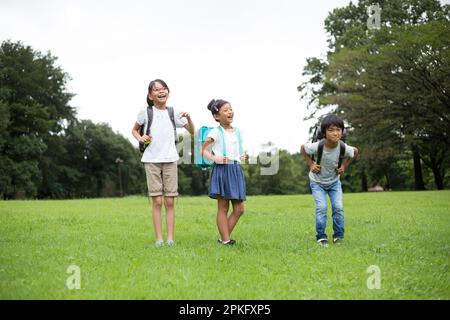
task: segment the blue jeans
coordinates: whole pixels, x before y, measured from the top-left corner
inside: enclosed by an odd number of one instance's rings
[[[333,238],[344,238],[344,221],[343,198],[342,188],[340,180],[337,181],[327,186],[322,185],[316,182],[310,180],[310,185],[315,202],[316,207],[315,211],[316,225],[316,240],[323,239],[327,239],[327,236],[325,232],[327,219],[327,200],[326,196],[328,193],[332,208],[332,216],[334,233]]]

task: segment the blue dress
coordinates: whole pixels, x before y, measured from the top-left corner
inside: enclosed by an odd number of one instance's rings
[[[227,164],[214,164],[211,175],[210,182],[209,197],[216,199],[220,196],[227,200],[237,200],[246,201],[246,192],[244,175],[241,167],[239,161],[233,161]]]

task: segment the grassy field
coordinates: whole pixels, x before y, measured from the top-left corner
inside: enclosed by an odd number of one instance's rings
[[[320,247],[315,243],[314,204],[311,195],[250,197],[246,203],[246,210],[233,235],[238,244],[233,247],[220,246],[216,241],[218,237],[215,222],[215,201],[205,197],[181,197],[176,204],[176,246],[155,248],[149,203],[145,197],[131,197],[120,199],[105,199],[58,201],[0,201],[0,299],[282,299],[450,299],[450,191],[432,192],[405,192],[344,194],[346,238],[343,244]],[[73,265],[80,267],[80,289],[69,290],[65,282],[73,275],[66,270]],[[367,270],[371,266],[379,267],[381,289],[369,289],[367,284],[377,275]],[[326,233],[333,234],[330,215]]]

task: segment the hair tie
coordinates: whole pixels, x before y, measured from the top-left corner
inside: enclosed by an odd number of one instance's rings
[[[218,101],[215,101],[212,106],[212,107],[216,113],[217,112],[219,111],[217,107],[218,103]]]

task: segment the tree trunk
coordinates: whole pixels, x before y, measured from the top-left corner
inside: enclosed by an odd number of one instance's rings
[[[438,166],[434,166],[433,165],[432,170],[434,177],[436,186],[438,190],[442,190],[444,189],[443,176],[442,176]]]
[[[98,177],[97,176],[96,192],[96,197],[103,197],[102,193],[103,185],[103,184],[100,178]]]
[[[364,169],[362,171],[361,184],[361,188],[363,192],[367,192],[368,191],[368,187],[367,176]]]
[[[416,147],[412,147],[413,158],[414,168],[415,189],[416,190],[425,190],[425,189],[422,172],[422,168],[421,164],[420,155]]]
[[[388,173],[385,174],[386,180],[386,186],[385,190],[390,190],[391,188],[390,178]]]
[[[433,173],[436,186],[438,190],[443,190],[444,188],[444,176],[445,170],[441,170],[443,163],[444,158],[447,150],[442,150],[445,152],[439,153],[440,152],[430,153],[428,159],[423,157],[422,159],[427,166],[431,169]]]

